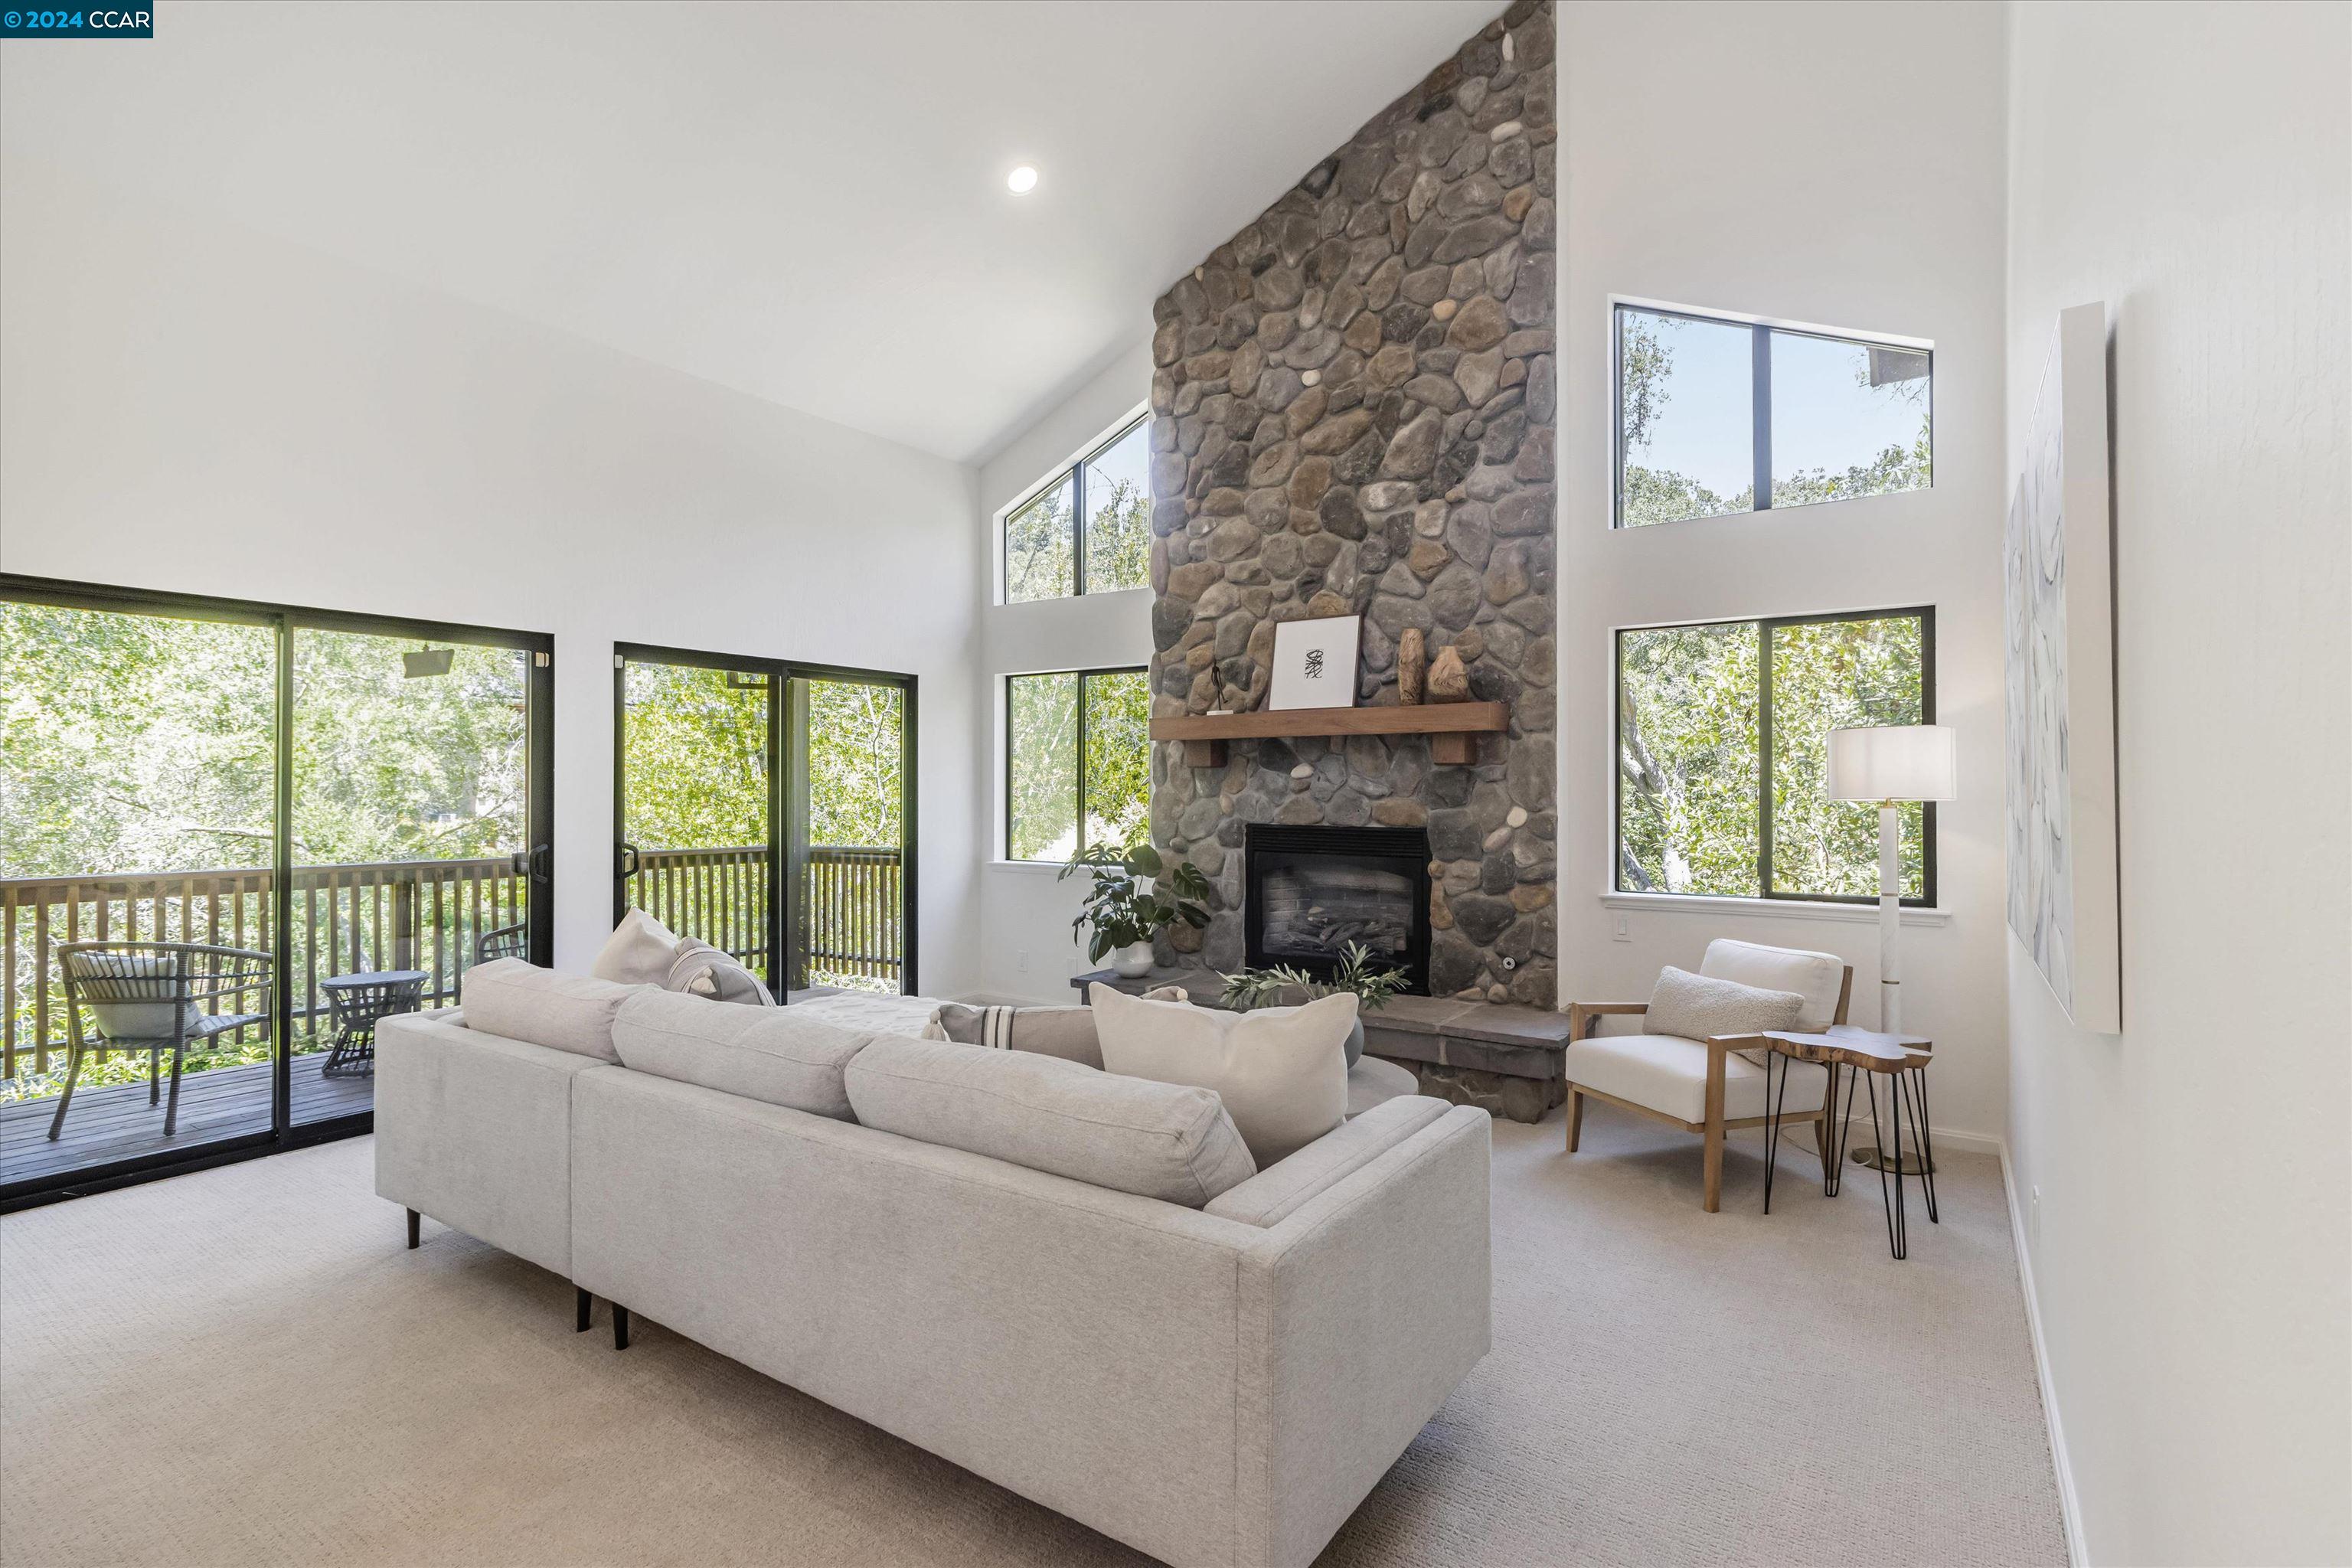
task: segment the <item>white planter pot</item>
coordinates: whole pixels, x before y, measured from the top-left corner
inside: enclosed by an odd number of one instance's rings
[[[1150,942],[1139,942],[1113,951],[1111,957],[1112,968],[1123,978],[1139,978],[1148,973],[1154,964],[1154,950]]]

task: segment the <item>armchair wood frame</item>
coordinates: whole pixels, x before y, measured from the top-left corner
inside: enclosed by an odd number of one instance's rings
[[[1766,1048],[1760,1035],[1709,1037],[1704,1120],[1695,1122],[1569,1081],[1565,1143],[1568,1153],[1579,1151],[1584,1099],[1591,1097],[1704,1138],[1704,1211],[1719,1212],[1726,1131],[1764,1126],[1770,1119],[1764,1115],[1728,1119],[1725,1116],[1727,1058],[1733,1050]],[[1647,1003],[1601,1004],[1570,1002],[1570,1042],[1589,1038],[1601,1016],[1646,1015]],[[1832,1149],[1829,1123],[1835,1110],[1826,1095],[1823,1107],[1813,1120],[1817,1144],[1826,1174]],[[1846,1024],[1853,978],[1853,967],[1844,966],[1832,1024]]]

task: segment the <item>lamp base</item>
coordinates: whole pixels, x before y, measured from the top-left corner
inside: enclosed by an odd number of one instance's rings
[[[1897,1169],[1895,1161],[1875,1145],[1865,1145],[1854,1149],[1850,1155],[1853,1163],[1893,1174]],[[1923,1163],[1917,1151],[1906,1149],[1901,1155],[1900,1173],[1915,1176],[1927,1173],[1936,1167]]]

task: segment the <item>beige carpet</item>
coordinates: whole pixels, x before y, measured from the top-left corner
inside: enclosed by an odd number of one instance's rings
[[[986,1564],[1139,1562],[1123,1547],[646,1322],[625,1355],[613,1352],[601,1303],[595,1333],[574,1335],[568,1283],[429,1223],[424,1249],[404,1251],[399,1211],[372,1195],[370,1142],[360,1139],[0,1218],[0,1561],[14,1568],[57,1563],[704,1563]],[[1559,1122],[1496,1128],[1495,1349],[1331,1543],[1325,1563],[2063,1563],[2061,1524],[1995,1162],[1948,1156],[1940,1226],[1915,1213],[1909,1263],[1888,1259],[1875,1178],[1853,1173],[1841,1199],[1822,1199],[1810,1156],[1786,1150],[1772,1216],[1759,1214],[1760,1159],[1734,1157],[1721,1215],[1699,1212],[1697,1142],[1599,1108],[1589,1114],[1584,1153],[1564,1157]]]

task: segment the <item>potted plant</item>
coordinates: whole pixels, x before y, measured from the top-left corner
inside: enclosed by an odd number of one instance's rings
[[[1089,957],[1097,963],[1109,955],[1114,971],[1131,979],[1148,973],[1154,962],[1152,941],[1159,932],[1180,920],[1198,929],[1208,924],[1209,883],[1194,865],[1184,861],[1165,874],[1165,888],[1159,886],[1164,871],[1161,857],[1148,841],[1127,847],[1090,846],[1064,867],[1057,880],[1084,868],[1091,873],[1093,885],[1073,922],[1074,941],[1084,927],[1092,926]]]
[[[1368,949],[1352,942],[1343,951],[1343,957],[1330,980],[1319,980],[1291,965],[1242,970],[1223,976],[1225,985],[1220,1000],[1225,1007],[1244,1011],[1281,1002],[1296,990],[1303,1002],[1346,991],[1359,997],[1359,1015],[1346,1044],[1346,1064],[1352,1069],[1366,1047],[1363,1014],[1378,1011],[1407,986],[1406,977],[1401,970],[1375,967]]]

